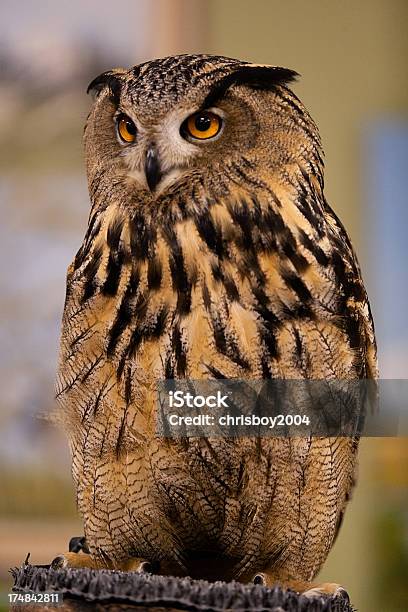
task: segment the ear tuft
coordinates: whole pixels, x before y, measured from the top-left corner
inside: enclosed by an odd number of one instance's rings
[[[111,98],[114,103],[118,103],[122,86],[122,82],[120,78],[126,71],[125,69],[119,68],[107,71],[101,74],[90,83],[87,89],[87,94],[91,93],[94,99],[107,87],[109,88]]]
[[[204,107],[211,107],[224,95],[228,88],[234,85],[245,85],[254,89],[267,90],[273,90],[276,86],[286,84],[295,81],[299,75],[295,71],[285,68],[266,65],[248,64],[243,64],[222,78],[213,86],[204,102]]]
[[[261,89],[272,89],[278,85],[286,84],[295,81],[299,74],[292,70],[286,68],[262,65],[249,64],[248,66],[244,66],[236,71],[235,76],[235,83],[240,84],[246,84],[251,87]]]

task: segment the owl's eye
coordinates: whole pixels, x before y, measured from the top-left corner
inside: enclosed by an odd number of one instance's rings
[[[182,125],[181,132],[184,137],[188,136],[198,140],[206,140],[214,137],[219,133],[222,126],[222,119],[217,115],[209,111],[200,111],[195,113],[186,119]]]
[[[137,129],[134,123],[128,116],[124,114],[120,114],[116,119],[117,129],[119,135],[122,140],[127,143],[131,143],[134,142],[137,134]]]

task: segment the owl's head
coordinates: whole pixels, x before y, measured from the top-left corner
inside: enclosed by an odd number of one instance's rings
[[[282,171],[308,157],[308,152],[319,147],[319,139],[316,127],[303,106],[286,85],[295,79],[297,73],[284,68],[253,64],[219,56],[197,55],[181,55],[148,62],[129,69],[116,69],[103,73],[91,82],[88,89],[95,97],[85,130],[85,145],[90,185],[102,179],[144,198],[157,199],[184,184],[201,183],[221,184],[228,177],[233,181],[254,170],[258,181],[262,181],[262,173]]]

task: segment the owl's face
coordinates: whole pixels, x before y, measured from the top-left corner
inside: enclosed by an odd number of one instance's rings
[[[88,86],[95,95],[95,102],[88,119],[85,131],[85,142],[90,183],[103,177],[112,184],[120,185],[130,194],[143,194],[144,198],[156,199],[184,184],[225,175],[236,165],[266,165],[271,168],[293,161],[290,148],[282,145],[282,137],[299,143],[306,138],[300,121],[293,121],[292,94],[283,84],[293,80],[297,73],[281,68],[256,65],[222,57],[183,55],[149,62],[128,70],[118,69],[103,73]],[[309,118],[300,102],[298,113]]]

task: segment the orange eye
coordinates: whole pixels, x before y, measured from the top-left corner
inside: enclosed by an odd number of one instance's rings
[[[222,126],[222,121],[220,117],[213,113],[208,111],[200,111],[187,118],[182,127],[182,133],[195,139],[202,140],[213,138],[218,134]]]
[[[137,134],[137,129],[134,123],[128,116],[124,114],[120,114],[117,118],[117,129],[120,137],[124,142],[129,143],[134,142]]]

